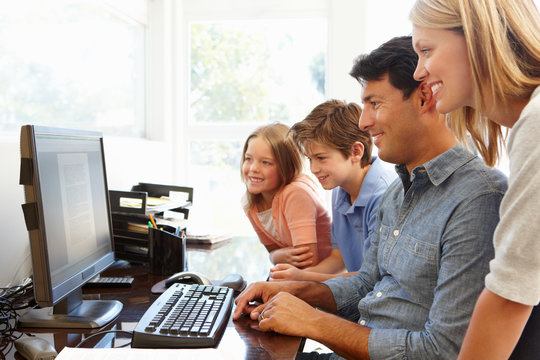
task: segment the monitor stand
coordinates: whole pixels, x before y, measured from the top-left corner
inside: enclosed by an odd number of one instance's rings
[[[98,328],[104,326],[118,316],[123,306],[121,302],[116,300],[83,300],[82,295],[82,289],[79,288],[53,307],[40,308],[32,309],[23,314],[19,321],[19,327],[56,328]]]

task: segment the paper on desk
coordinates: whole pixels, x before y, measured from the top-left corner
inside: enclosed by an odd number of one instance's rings
[[[182,358],[187,358],[195,360],[221,359],[226,360],[238,359],[243,358],[245,354],[241,353],[232,354],[214,348],[194,349],[151,349],[129,348],[100,348],[96,349],[78,348],[73,348],[65,347],[56,358],[56,360],[93,360],[97,359],[104,360],[132,360],[130,359],[141,360],[176,360]]]
[[[222,338],[218,349],[214,348],[182,349],[152,349],[130,348],[71,348],[65,347],[56,358],[56,360],[93,360],[97,359],[102,360],[170,360],[184,359],[205,360],[211,359],[224,360],[236,360],[245,358],[246,350],[246,345],[239,335],[237,331],[225,331]]]

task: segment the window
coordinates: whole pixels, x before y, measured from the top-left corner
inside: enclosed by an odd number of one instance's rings
[[[327,13],[319,7],[326,2],[312,1],[306,9],[307,2],[301,2],[301,8],[277,8],[264,2],[242,1],[184,1],[181,13],[184,19],[182,24],[185,42],[186,66],[186,99],[184,133],[185,145],[179,150],[187,154],[185,175],[188,183],[194,186],[194,206],[190,214],[190,227],[231,231],[235,234],[253,234],[240,205],[240,199],[245,190],[240,174],[240,158],[245,139],[256,127],[273,122],[292,124],[304,118],[311,109],[326,98],[327,39],[328,27]],[[313,9],[313,2],[320,8]]]
[[[190,213],[190,226],[230,231],[237,235],[254,233],[240,206],[240,199],[245,190],[240,173],[240,160],[243,143],[248,135],[258,126],[276,121],[292,124],[303,119],[316,105],[329,98],[359,102],[361,89],[357,82],[348,75],[355,57],[372,49],[393,36],[410,34],[412,28],[407,16],[413,0],[382,0],[378,2],[351,0],[331,1],[327,0],[263,1],[239,0],[185,0],[179,3],[177,33],[179,74],[178,81],[178,128],[175,133],[179,140],[176,144],[180,166],[176,174],[179,181],[194,186],[194,207]]]
[[[41,1],[37,0],[2,1],[0,7],[0,131],[18,131],[21,125],[29,123],[42,125],[101,130],[110,135],[139,136],[144,135],[145,125],[145,1],[132,2],[131,10],[138,9],[141,16],[128,15],[118,10],[119,0],[100,1],[66,0]]]
[[[306,110],[321,102],[324,98],[325,87],[326,36],[327,28],[326,19],[276,19],[191,22],[189,35],[190,53],[189,72],[190,70],[189,120],[193,122],[262,123],[277,121],[289,123],[297,121],[306,115]]]

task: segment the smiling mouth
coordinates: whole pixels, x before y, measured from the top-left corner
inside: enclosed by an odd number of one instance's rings
[[[380,133],[374,134],[372,134],[373,142],[375,142],[385,133],[381,132]]]
[[[264,180],[260,178],[248,177],[249,181],[252,183],[260,183]]]
[[[328,175],[324,175],[326,176],[322,176],[318,177],[319,182],[322,182],[328,178]]]
[[[432,93],[434,94],[442,87],[442,83],[439,82],[434,84],[431,87]]]

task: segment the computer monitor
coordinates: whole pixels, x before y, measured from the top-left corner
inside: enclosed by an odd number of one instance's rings
[[[19,325],[23,327],[85,328],[101,327],[115,318],[122,309],[122,303],[115,300],[83,300],[81,287],[89,280],[104,270],[114,262],[111,221],[102,137],[101,133],[96,132],[25,125],[21,129],[20,147],[21,151],[21,162],[20,183],[24,186],[26,204],[22,205],[29,237],[33,269],[34,297],[40,308],[31,309],[21,317]]]

